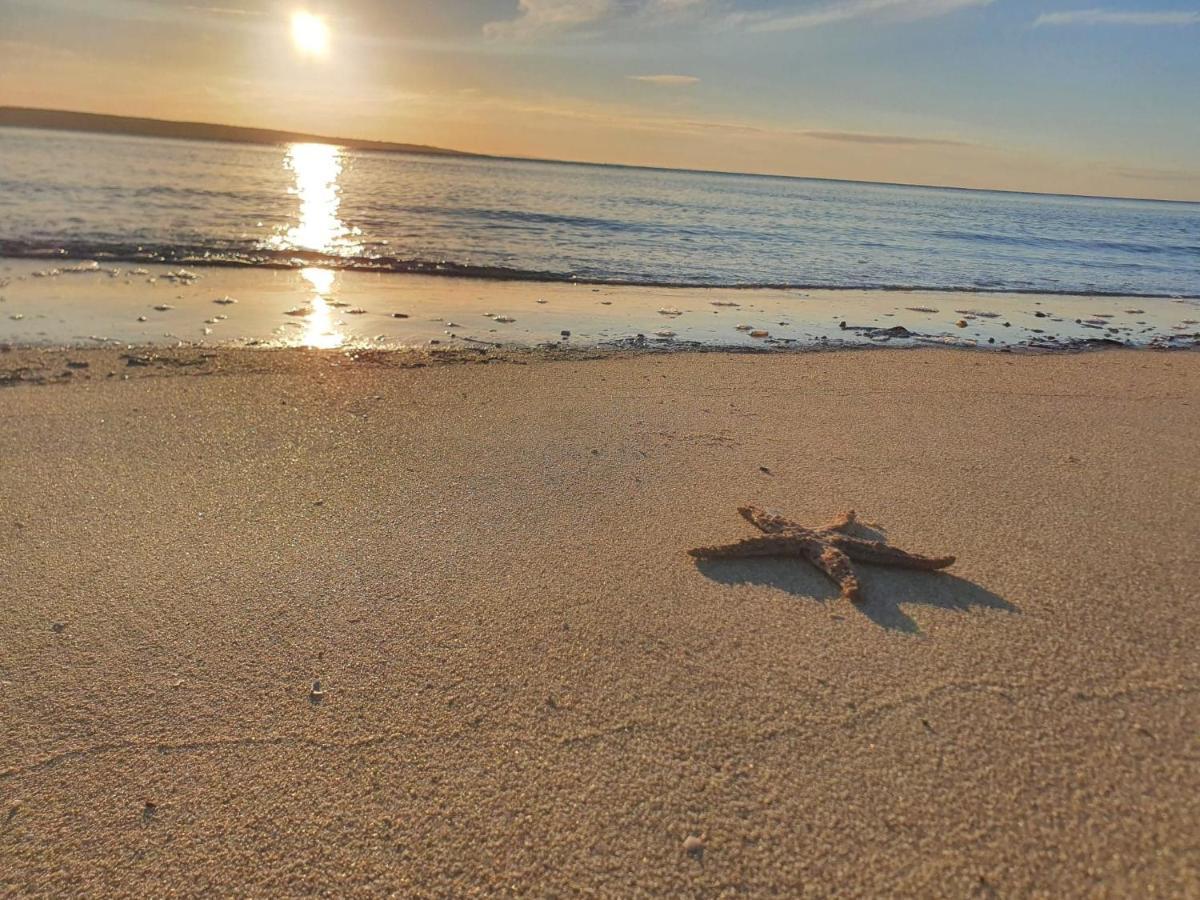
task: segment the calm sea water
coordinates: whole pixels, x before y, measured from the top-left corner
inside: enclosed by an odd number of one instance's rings
[[[227,263],[269,266],[322,265],[499,277],[689,285],[963,289],[1200,297],[1200,205],[1032,195],[500,160],[361,153],[323,145],[252,146],[0,129],[0,255]]]

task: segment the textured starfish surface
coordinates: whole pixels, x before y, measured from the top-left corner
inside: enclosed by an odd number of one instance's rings
[[[862,600],[860,585],[851,564],[851,560],[923,570],[945,569],[956,560],[953,556],[929,557],[911,553],[889,546],[886,542],[859,538],[846,533],[847,529],[856,522],[855,512],[850,511],[823,525],[811,529],[755,506],[743,506],[737,511],[764,534],[726,545],[695,548],[689,554],[700,559],[719,559],[788,556],[801,557],[809,561],[840,586],[842,597],[854,601]]]

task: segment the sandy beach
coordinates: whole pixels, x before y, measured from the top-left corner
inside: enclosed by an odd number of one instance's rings
[[[176,350],[132,361],[111,350],[0,353],[0,515],[0,893],[8,895],[522,895],[1191,896],[1200,893],[1200,668],[1195,580],[1200,547],[1200,355],[1139,351],[1031,356],[925,349],[753,356],[720,353],[552,358],[540,353],[480,356],[487,364],[436,365],[410,354]],[[943,575],[862,566],[866,603],[851,605],[807,563],[785,560],[696,563],[685,551],[750,534],[735,507],[751,500],[814,524],[851,507],[904,548],[959,557]]]

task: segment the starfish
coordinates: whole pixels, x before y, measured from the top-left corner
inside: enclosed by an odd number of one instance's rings
[[[726,545],[697,548],[689,551],[691,556],[703,559],[717,559],[789,556],[804,557],[838,584],[843,598],[853,601],[862,600],[860,586],[850,560],[924,570],[944,569],[956,561],[954,556],[928,557],[907,552],[890,546],[882,541],[865,540],[846,534],[847,529],[856,522],[855,512],[850,511],[823,525],[813,528],[806,527],[752,505],[739,507],[738,512],[765,534]]]

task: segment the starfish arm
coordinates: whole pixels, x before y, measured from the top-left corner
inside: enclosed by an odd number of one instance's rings
[[[837,518],[819,527],[817,530],[821,532],[842,532],[852,525],[856,523],[857,519],[854,509],[839,514]]]
[[[850,558],[840,550],[828,544],[823,545],[816,541],[806,544],[806,557],[840,587],[842,597],[852,601],[861,600],[860,586],[851,564]]]
[[[946,568],[955,562],[955,556],[938,557],[929,557],[904,551],[880,541],[869,541],[842,535],[828,535],[827,540],[851,558],[859,561],[922,570],[934,570]]]
[[[774,534],[789,530],[799,529],[803,530],[803,527],[779,515],[770,513],[759,507],[752,505],[739,507],[738,512],[749,522],[767,534]]]
[[[841,532],[857,522],[856,513],[852,510],[844,512],[833,520],[811,530],[797,523],[753,505],[739,507],[739,512],[745,519],[765,533],[774,534],[789,531]]]
[[[801,544],[807,544],[807,541],[800,540],[790,535],[764,535],[744,539],[735,543],[725,545],[696,548],[688,551],[691,556],[706,559],[783,556],[794,556],[807,555],[808,551]]]

